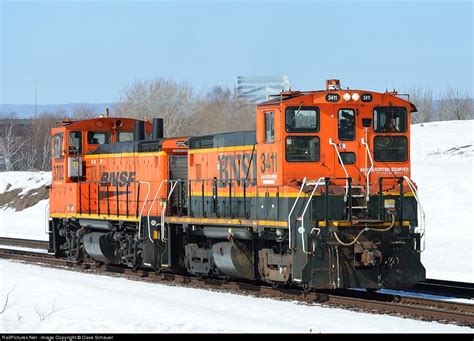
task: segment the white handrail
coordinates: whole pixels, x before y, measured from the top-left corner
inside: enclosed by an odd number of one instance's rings
[[[346,177],[346,186],[345,191],[344,202],[348,201],[347,200],[348,194],[348,180],[349,176],[339,152],[336,144],[334,143],[333,142],[332,138],[329,138],[329,144],[333,146],[335,150],[341,165],[345,173]]]
[[[147,213],[148,232],[148,234],[149,240],[153,242],[153,240],[151,236],[150,219],[150,213],[154,205],[164,183],[168,182],[168,180],[166,179],[162,181],[161,182],[157,191],[154,197],[150,207]]]
[[[141,231],[141,219],[146,203],[147,202],[150,191],[151,185],[150,187],[150,182],[146,181],[139,181],[139,183],[147,184],[148,185],[148,189],[146,197],[141,210],[140,211],[139,218],[139,222],[138,235],[140,239]]]
[[[162,206],[161,219],[161,223],[160,221],[161,227],[161,239],[164,243],[167,239],[164,236],[164,231],[165,217],[165,213],[167,206],[169,200],[176,186],[181,180],[179,178],[177,181],[176,179],[173,185],[173,180],[170,180],[171,186],[170,192],[167,198],[167,199],[166,203]]]
[[[49,208],[50,206],[49,199],[45,207],[45,233],[47,234],[51,234],[51,232],[49,230]]]
[[[312,198],[317,188],[321,183],[319,182],[323,181],[325,181],[325,177],[322,177],[318,179],[316,183],[308,183],[314,185],[314,187],[310,195],[302,214],[301,225],[300,230],[302,245],[303,252],[306,254],[311,254],[311,252],[307,252],[305,248],[304,237],[304,230],[305,232],[304,225],[304,216],[308,208]],[[316,228],[313,228],[310,233],[312,233],[315,229],[320,230]]]
[[[361,141],[361,143],[365,146],[367,154],[371,163],[371,166],[369,170],[367,170],[366,177],[366,199],[367,203],[369,201],[370,189],[370,173],[372,172],[374,165],[371,153],[368,144],[364,138],[362,138]]]
[[[422,241],[422,247],[421,251],[423,252],[425,248],[425,233],[426,221],[425,212],[421,204],[418,194],[418,192],[415,186],[411,180],[406,176],[402,177],[405,179],[409,187],[415,198],[420,209],[421,215],[421,227],[420,229]]]
[[[304,177],[303,180],[302,184],[299,191],[294,203],[289,213],[288,218],[288,222],[289,240],[289,250],[292,250],[292,237],[291,220],[291,216],[298,202],[306,182],[306,177]]]

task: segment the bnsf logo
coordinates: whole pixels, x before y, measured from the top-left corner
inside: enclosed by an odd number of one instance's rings
[[[237,185],[242,186],[248,171],[248,178],[247,176],[246,186],[255,186],[256,182],[255,178],[257,170],[257,165],[254,159],[251,162],[251,153],[244,153],[246,154],[228,155],[222,155],[218,156],[219,172],[219,187],[227,187],[229,183],[229,180],[233,180],[232,183],[233,186]],[[249,170],[250,163],[252,163],[252,168]]]
[[[117,186],[122,187],[130,184],[135,181],[136,172],[131,172],[123,171],[121,172],[102,172],[101,177],[101,183],[105,183],[104,184],[108,183],[112,185],[113,186]]]

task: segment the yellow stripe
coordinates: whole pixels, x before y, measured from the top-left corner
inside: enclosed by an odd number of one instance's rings
[[[166,217],[165,222],[186,223],[211,224],[228,225],[262,226],[276,226],[287,227],[287,221],[260,220],[231,219],[219,218],[205,218],[183,217]],[[117,215],[80,214],[68,213],[70,214],[52,213],[51,212],[50,217],[55,218],[59,218],[90,219],[103,220],[126,221],[138,222],[139,220],[137,217],[133,216],[128,217],[123,215],[115,216]]]
[[[222,147],[213,148],[193,149],[189,149],[188,152],[190,154],[202,153],[219,152],[223,152],[242,151],[251,150],[253,149],[253,145],[248,145],[246,146],[242,146]]]
[[[128,221],[138,222],[139,220],[138,218],[134,216],[130,216],[120,215],[119,216],[115,215],[110,215],[100,214],[102,215],[94,214],[89,214],[69,213],[65,214],[57,213],[52,213],[51,212],[50,217],[55,218],[63,218],[70,219],[68,218],[83,219],[88,219],[105,220]]]
[[[158,152],[151,152],[137,153],[139,152],[131,153],[126,153],[106,154],[91,154],[85,155],[86,160],[87,159],[92,159],[113,158],[134,157],[143,157],[154,156],[167,155],[165,152],[162,151]]]
[[[330,225],[338,227],[351,227],[352,225],[352,223],[347,221],[330,221],[329,224]],[[326,226],[326,222],[324,221],[319,221],[318,225],[320,226],[318,227],[324,227]],[[402,226],[407,227],[409,226],[409,221],[403,221],[402,224]],[[390,226],[391,222],[385,222],[380,226]],[[399,221],[396,221],[395,224],[397,226],[399,225]],[[381,224],[376,224],[379,225]]]
[[[249,198],[252,197],[266,197],[265,192],[258,192],[258,196],[256,192],[247,192],[245,196]],[[296,198],[298,195],[297,191],[293,193],[280,193],[279,196],[281,198]],[[203,193],[200,191],[195,191],[190,193],[192,196],[201,197]],[[243,192],[239,192],[235,193],[232,193],[232,197],[244,197],[244,196]],[[222,193],[218,191],[218,197],[229,197],[228,192],[226,192]],[[277,197],[277,193],[275,192],[269,192],[268,196],[273,198]],[[207,197],[211,197],[213,196],[213,192],[204,192],[204,196]],[[309,197],[309,194],[303,193],[301,193],[300,197]],[[316,196],[321,196],[321,193],[318,192],[313,195]]]
[[[182,223],[210,224],[227,225],[233,225],[256,226],[277,226],[286,227],[288,222],[284,221],[262,220],[231,219],[219,218],[205,218],[183,217],[166,217],[165,220],[169,222]]]

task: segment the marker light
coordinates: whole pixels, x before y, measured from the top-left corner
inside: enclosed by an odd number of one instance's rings
[[[352,94],[352,98],[354,101],[358,101],[360,99],[360,95],[358,93],[354,93]]]
[[[343,98],[345,101],[349,101],[351,99],[351,95],[349,93],[345,93],[343,96]]]

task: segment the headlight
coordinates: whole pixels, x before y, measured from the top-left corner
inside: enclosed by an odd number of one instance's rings
[[[349,101],[351,99],[351,95],[349,93],[345,93],[343,96],[343,98],[345,101]]]
[[[354,93],[352,94],[352,98],[354,101],[358,101],[360,99],[360,95],[358,93]]]

